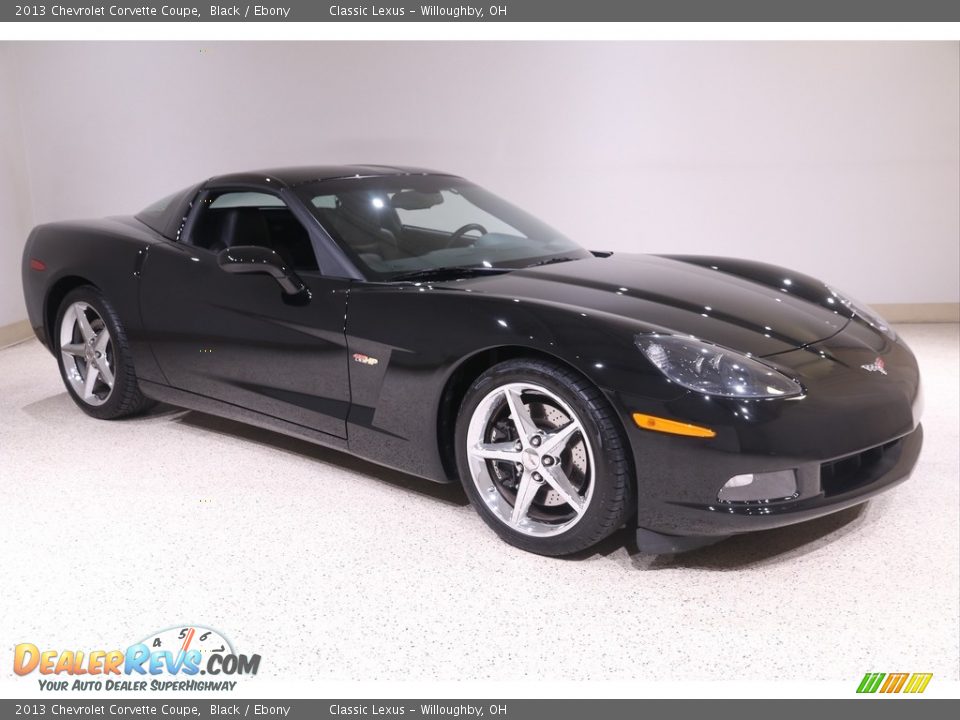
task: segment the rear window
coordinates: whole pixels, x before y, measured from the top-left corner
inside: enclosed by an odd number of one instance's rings
[[[176,241],[183,219],[187,212],[190,203],[196,193],[199,186],[195,185],[167,196],[157,201],[135,215],[136,219],[167,238]]]

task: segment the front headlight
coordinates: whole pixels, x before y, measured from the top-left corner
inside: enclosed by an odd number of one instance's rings
[[[897,336],[895,332],[881,315],[864,303],[857,300],[846,293],[842,293],[834,288],[826,286],[830,293],[842,304],[874,328],[888,337],[892,340],[895,340]]]
[[[764,363],[718,346],[688,337],[652,334],[637,335],[636,344],[648,359],[670,380],[688,389],[714,396],[742,398],[768,398],[797,396],[803,393],[802,387],[796,382]]]

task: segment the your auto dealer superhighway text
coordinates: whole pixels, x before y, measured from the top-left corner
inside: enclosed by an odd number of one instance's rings
[[[91,5],[75,7],[66,7],[62,5],[54,4],[49,7],[51,16],[67,18],[74,17],[128,17],[132,18],[145,17],[200,18],[200,10],[195,7],[185,7],[172,5],[152,6],[147,5],[131,7],[115,5]],[[255,5],[235,6],[209,5],[209,17],[289,17],[290,7],[271,7]],[[34,15],[41,15],[44,13],[35,12]]]

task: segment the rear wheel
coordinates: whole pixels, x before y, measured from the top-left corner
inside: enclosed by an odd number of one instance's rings
[[[152,403],[140,391],[134,371],[125,333],[113,308],[99,290],[91,286],[84,286],[67,293],[58,311],[54,335],[55,347],[64,384],[75,403],[88,414],[99,419],[113,419],[140,412]]]
[[[549,362],[523,359],[504,362],[485,372],[467,391],[457,421],[457,459],[461,479],[472,503],[481,516],[504,540],[524,549],[546,555],[564,555],[590,547],[619,528],[629,515],[632,477],[624,439],[612,409],[597,388],[577,373]]]

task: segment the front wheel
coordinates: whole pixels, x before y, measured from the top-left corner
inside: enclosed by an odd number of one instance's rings
[[[467,494],[478,513],[501,538],[520,548],[543,555],[564,555],[588,548],[614,532],[627,519],[631,505],[632,471],[622,432],[614,412],[598,389],[576,372],[543,360],[519,359],[499,363],[480,376],[468,390],[459,413],[456,430],[458,470]]]
[[[100,291],[90,285],[73,289],[64,299],[58,311],[53,339],[63,381],[72,399],[87,414],[100,419],[114,419],[142,411],[153,403],[141,393],[134,370],[125,332],[115,311]]]

